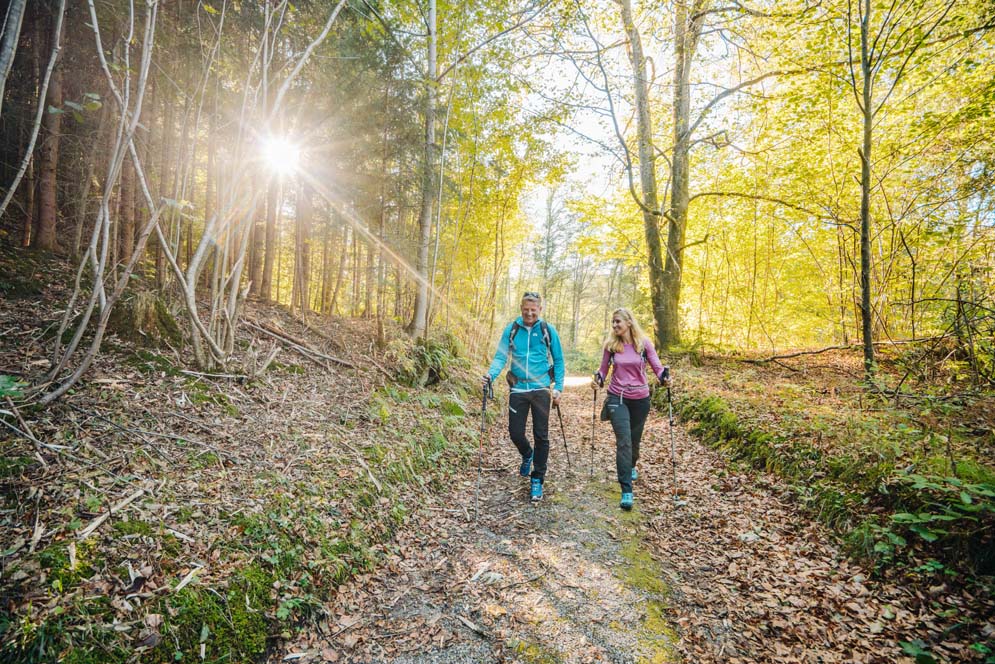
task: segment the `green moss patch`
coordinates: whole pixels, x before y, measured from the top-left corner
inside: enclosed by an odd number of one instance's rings
[[[558,652],[538,642],[521,640],[515,640],[510,643],[514,651],[519,656],[520,660],[529,664],[559,664],[565,660]]]

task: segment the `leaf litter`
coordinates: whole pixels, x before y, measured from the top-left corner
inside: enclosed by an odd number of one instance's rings
[[[800,512],[785,487],[769,476],[741,472],[678,428],[678,476],[684,506],[673,505],[667,421],[654,413],[647,425],[633,514],[618,512],[611,431],[603,424],[596,430],[594,478],[589,479],[589,393],[577,390],[565,394],[563,408],[575,468],[569,473],[553,426],[546,499],[532,507],[500,415],[489,425],[478,515],[473,513],[476,473],[472,458],[462,457],[462,476],[445,489],[416,481],[404,496],[383,497],[372,507],[383,512],[402,500],[410,511],[397,528],[360,521],[376,538],[377,565],[355,571],[307,618],[273,639],[268,661],[341,662],[626,662],[649,661],[732,662],[913,662],[920,651],[939,661],[984,661],[983,649],[970,647],[994,636],[992,597],[948,583],[929,587],[876,578],[843,555],[827,531]],[[126,360],[137,352],[123,342],[97,360],[92,381],[53,410],[28,418],[35,437],[53,444],[42,449],[23,439],[5,438],[1,554],[5,610],[40,624],[86,597],[107,596],[114,611],[109,629],[125,635],[138,655],[159,646],[169,616],[154,609],[157,599],[189,585],[222,588],[233,571],[257,560],[264,552],[231,553],[223,544],[242,535],[231,519],[262,512],[273,495],[299,496],[289,487],[313,485],[305,506],[330,537],[369,515],[346,502],[321,499],[328,482],[379,482],[380,467],[362,456],[370,445],[395,443],[369,413],[369,396],[383,385],[382,373],[305,369],[272,373],[255,385],[173,374],[144,358],[137,369]],[[0,349],[4,370],[26,376],[46,363],[43,339],[32,331],[30,311],[0,306],[4,329],[17,330]],[[329,347],[329,353],[368,343],[364,329],[343,329],[352,338]],[[39,565],[38,551],[51,555],[57,544],[65,548],[65,567]],[[272,598],[294,598],[294,589],[272,588]],[[319,551],[304,551],[304,557],[318,563]],[[98,624],[78,627],[96,636]],[[89,526],[94,537],[78,537]]]

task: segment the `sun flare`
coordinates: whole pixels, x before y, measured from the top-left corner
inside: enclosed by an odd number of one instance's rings
[[[262,147],[263,156],[269,168],[275,172],[284,175],[292,173],[297,169],[300,159],[300,148],[286,138],[271,136],[264,141]]]

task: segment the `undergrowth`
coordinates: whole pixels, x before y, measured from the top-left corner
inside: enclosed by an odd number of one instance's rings
[[[28,607],[15,614],[0,612],[0,660],[30,663],[65,662],[89,663],[206,661],[211,662],[249,662],[262,660],[279,639],[325,618],[326,605],[344,583],[373,570],[391,550],[394,533],[406,523],[424,491],[441,491],[474,448],[476,427],[465,419],[471,397],[457,385],[469,381],[442,382],[436,391],[409,391],[404,385],[388,384],[370,396],[370,431],[361,447],[337,445],[342,419],[331,418],[322,443],[308,457],[306,479],[293,479],[264,464],[256,471],[249,495],[260,497],[245,508],[221,516],[212,527],[216,539],[193,560],[166,526],[139,520],[120,520],[75,545],[73,530],[4,571],[7,576],[20,570],[23,584],[40,574],[45,585],[34,606],[57,605],[57,610],[41,612]],[[131,560],[155,559],[160,578],[168,580],[169,588],[132,602],[129,631],[116,631],[122,615],[122,591],[101,589],[102,579],[117,578],[127,587]],[[458,348],[449,346],[442,357],[424,366],[444,377],[463,370]],[[219,456],[201,451],[185,461],[186,467],[207,472],[224,467]],[[156,372],[169,371],[166,361],[151,352],[135,357],[141,368]],[[185,508],[173,515],[177,523],[204,518],[195,508]],[[9,459],[0,465],[0,474],[18,474],[23,461]],[[81,498],[83,509],[101,509],[99,497],[90,494]],[[205,398],[205,405],[223,412],[228,404]],[[192,579],[180,590],[176,585],[190,574]],[[190,381],[186,387],[197,395],[197,383]]]
[[[684,389],[675,391],[680,415],[693,424],[691,431],[735,460],[785,479],[806,509],[840,534],[852,554],[880,566],[898,565],[919,570],[982,575],[995,574],[995,470],[964,453],[958,458],[948,438],[952,432],[941,433],[903,411],[883,407],[867,408],[827,407],[809,396],[803,386],[786,383],[764,386],[763,394],[732,390],[733,397],[717,396],[715,376],[690,380]],[[923,570],[918,562],[924,556],[934,561],[932,568]],[[722,384],[728,386],[733,379],[727,373]],[[956,449],[961,452],[966,448],[961,442]]]

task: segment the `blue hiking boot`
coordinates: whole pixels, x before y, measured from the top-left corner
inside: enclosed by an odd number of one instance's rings
[[[532,502],[538,502],[543,498],[542,481],[537,478],[532,478],[531,483],[530,498]]]
[[[637,470],[634,466],[631,471],[631,478],[633,481],[637,479],[638,478],[638,474]]]
[[[625,511],[629,511],[633,508],[634,498],[633,493],[627,493],[623,492],[621,496],[620,504],[619,505],[621,509]]]
[[[530,453],[528,457],[523,458],[520,468],[520,475],[523,477],[527,477],[530,475],[532,462],[534,454],[534,453]]]

